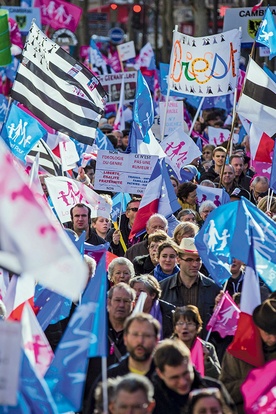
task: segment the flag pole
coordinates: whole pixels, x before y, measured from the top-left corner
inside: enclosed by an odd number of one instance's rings
[[[107,376],[107,359],[106,357],[102,357],[101,359],[102,377],[102,389],[103,407],[103,412],[104,414],[108,414],[108,395]]]
[[[195,115],[193,119],[193,120],[192,124],[190,128],[189,134],[190,136],[192,132],[196,121],[198,117],[202,107],[205,97],[202,97],[199,105]]]
[[[164,119],[161,134],[161,141],[164,139],[166,122],[167,118],[167,114],[168,106],[170,91],[170,83],[171,85],[170,74],[172,61],[173,55],[173,47],[172,47],[170,59],[170,64],[168,76],[167,81],[167,93],[166,97],[165,108]],[[175,32],[179,31],[178,30],[178,25],[176,25],[174,31]]]

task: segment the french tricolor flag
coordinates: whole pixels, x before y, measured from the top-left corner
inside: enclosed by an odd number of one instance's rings
[[[255,271],[254,254],[254,247],[253,238],[251,238],[252,243],[249,255],[248,265],[245,272],[241,295],[241,303],[240,307],[241,311],[235,336],[233,341],[227,349],[228,352],[235,357],[244,361],[256,367],[260,367],[265,363],[263,354],[261,338],[257,326],[254,324],[252,316],[254,310],[261,302],[259,281]]]

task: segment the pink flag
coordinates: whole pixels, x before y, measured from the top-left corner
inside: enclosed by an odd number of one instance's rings
[[[200,339],[197,337],[195,342],[191,350],[191,357],[193,364],[198,372],[203,376],[205,375],[204,362],[203,345]]]
[[[35,315],[33,310],[27,301],[23,309],[21,321],[22,325],[23,347],[28,358],[32,365],[42,378],[43,377],[51,363],[52,359],[53,361],[54,354],[50,345]]]
[[[239,317],[240,311],[230,295],[226,291],[223,295],[207,325],[207,330],[217,331],[222,338],[226,337],[228,335],[234,335],[236,330]]]
[[[260,0],[256,5],[252,7],[252,12],[255,12],[257,10],[262,6],[263,0]]]
[[[73,300],[78,300],[80,294],[86,286],[87,276],[87,269],[80,255],[61,227],[54,222],[51,214],[44,204],[40,202],[24,180],[24,171],[21,178],[19,171],[15,168],[13,157],[4,144],[0,142],[0,163],[4,172],[0,177],[0,237],[2,250],[11,253],[20,266],[19,273],[28,272],[36,281],[60,294]]]
[[[246,414],[270,414],[276,411],[276,360],[272,360],[260,368],[252,370],[248,375],[245,381],[241,387],[241,389],[244,399],[244,409]]]
[[[148,42],[141,50],[138,57],[137,58],[134,66],[136,70],[138,70],[142,67],[146,67],[146,68],[150,67],[151,63],[154,58],[154,52],[150,43]]]
[[[78,25],[83,9],[71,3],[60,0],[35,0],[34,7],[40,7],[41,11],[41,21],[43,25],[48,25],[55,29],[68,29],[74,32]]]

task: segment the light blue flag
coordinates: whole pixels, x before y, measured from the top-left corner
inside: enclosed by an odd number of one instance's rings
[[[70,320],[67,328],[57,348],[53,361],[45,375],[45,379],[52,393],[54,399],[58,407],[59,412],[76,411],[80,411],[88,361],[88,358],[92,356],[106,356],[107,352],[106,302],[107,284],[107,280],[105,267],[106,263],[106,250],[108,245],[92,246],[95,254],[101,257],[97,262],[97,266],[95,275],[90,281],[83,295],[81,304],[78,305]]]
[[[82,256],[83,256],[84,252],[84,245],[86,236],[86,232],[84,231],[83,230],[82,234],[78,237],[75,232],[70,229],[64,229],[64,230],[77,249],[78,249]]]
[[[116,222],[120,214],[125,212],[126,210],[127,203],[131,200],[131,196],[127,193],[117,193],[112,199],[112,205],[111,216],[112,222]]]
[[[97,128],[96,132],[96,136],[95,143],[100,150],[109,150],[114,151],[114,147],[111,142],[105,134],[98,128]]]
[[[148,132],[153,124],[154,120],[154,110],[152,98],[148,85],[140,71],[138,71],[137,80],[137,84],[135,98],[133,106],[133,119],[132,126],[129,138],[129,143],[126,152],[137,152],[137,141],[140,140],[149,143],[150,139]]]
[[[276,27],[272,13],[269,7],[266,10],[264,17],[259,27],[256,37],[256,42],[260,43],[265,46],[269,48],[270,52],[269,59],[272,59],[276,54]]]
[[[25,157],[40,139],[46,137],[47,132],[39,122],[34,118],[21,109],[13,103],[12,103],[8,117],[2,129],[1,134],[2,137],[13,154],[22,161],[25,162]]]
[[[0,122],[3,122],[5,118],[6,113],[8,106],[8,101],[6,97],[2,94],[0,94]]]
[[[60,295],[55,292],[49,290],[38,284],[37,284],[35,288],[34,302],[35,306],[39,308],[37,315],[36,315],[41,328],[45,331],[49,324],[53,324],[59,321],[68,317],[71,309],[72,301]]]
[[[23,351],[22,361],[20,383],[19,389],[25,401],[30,408],[32,413],[41,414],[58,414],[58,410],[56,405],[50,392],[48,386],[43,378],[38,378],[27,357]]]
[[[276,223],[249,201],[242,197],[241,200],[229,203],[221,206],[211,212],[208,216],[205,222],[195,239],[195,243],[197,247],[204,264],[214,280],[219,284],[223,283],[231,276],[228,264],[232,263],[233,258],[236,258],[247,264],[250,251],[251,244],[254,243],[254,251],[257,273],[264,281],[272,291],[276,290],[276,275],[275,271],[276,257]]]

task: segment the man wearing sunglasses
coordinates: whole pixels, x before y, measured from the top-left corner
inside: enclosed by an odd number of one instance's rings
[[[178,257],[178,263],[180,270],[177,274],[164,279],[160,284],[162,290],[161,299],[162,299],[176,306],[194,305],[198,307],[203,323],[203,328],[201,334],[202,338],[205,338],[207,333],[206,326],[213,312],[216,296],[220,290],[220,287],[211,279],[203,275],[200,271],[202,265],[202,261],[195,246],[193,238],[183,238],[180,245],[180,251]]]

